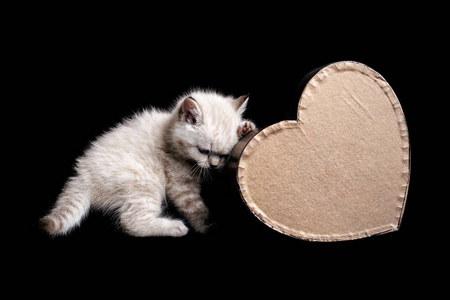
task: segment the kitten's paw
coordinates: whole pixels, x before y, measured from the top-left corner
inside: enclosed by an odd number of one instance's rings
[[[214,224],[207,224],[207,223],[203,221],[199,221],[199,222],[192,223],[193,228],[194,226],[195,231],[199,233],[206,234],[209,230],[209,228]]]
[[[178,220],[172,220],[170,226],[167,227],[167,234],[170,236],[178,237],[183,236],[187,234],[189,230],[188,228],[182,221]]]
[[[241,138],[256,129],[256,127],[254,123],[250,121],[243,121],[238,128],[237,133],[239,138]]]
[[[42,217],[39,221],[40,224],[42,229],[46,231],[48,234],[52,235],[56,233],[56,225],[54,221],[48,216],[44,216],[46,217]]]
[[[197,211],[196,209],[195,213],[190,216],[189,221],[190,224],[196,232],[204,234],[208,232],[210,227],[212,224],[211,215],[210,217],[209,209],[202,203],[204,202],[200,202],[197,206]]]

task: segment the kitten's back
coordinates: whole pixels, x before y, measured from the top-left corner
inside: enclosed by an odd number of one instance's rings
[[[97,138],[83,155],[77,159],[76,169],[77,175],[69,179],[65,185],[51,213],[44,217],[40,221],[46,231],[51,235],[66,234],[80,223],[83,217],[87,215],[89,208],[93,207],[108,211],[117,209],[121,206],[120,195],[140,192],[135,183],[141,181],[143,190],[151,189],[160,190],[164,183],[164,168],[162,161],[165,129],[171,121],[171,113],[155,110],[145,110],[131,118],[121,123]],[[132,186],[126,183],[133,182]]]

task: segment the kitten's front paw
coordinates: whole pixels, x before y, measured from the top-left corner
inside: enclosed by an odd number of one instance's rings
[[[196,223],[198,224],[192,224],[196,232],[203,233],[201,234],[206,234],[208,232],[210,225],[202,224]]]
[[[195,231],[200,233],[205,234],[209,231],[210,228],[213,224],[208,216],[206,217],[200,218],[194,219],[196,220],[191,220],[191,224]]]
[[[256,129],[256,127],[254,123],[250,121],[243,121],[238,128],[237,133],[239,138],[241,138]]]

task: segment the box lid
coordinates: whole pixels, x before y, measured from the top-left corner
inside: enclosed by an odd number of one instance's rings
[[[284,234],[297,238],[314,241],[338,241],[355,239],[394,231],[399,228],[405,207],[410,175],[410,149],[407,124],[400,103],[391,87],[379,73],[361,63],[345,61],[330,64],[314,74],[305,87],[299,101],[296,120],[279,122],[247,137],[238,143],[233,152],[236,162],[236,178],[242,198],[253,214],[266,225]]]

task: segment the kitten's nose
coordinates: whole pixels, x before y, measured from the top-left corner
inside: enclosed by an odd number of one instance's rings
[[[209,163],[211,168],[215,169],[218,168],[218,167],[220,163],[220,158],[216,156],[210,156],[209,159]]]

